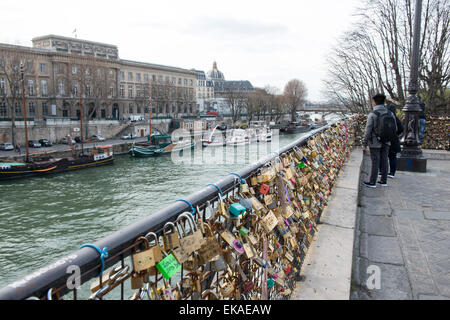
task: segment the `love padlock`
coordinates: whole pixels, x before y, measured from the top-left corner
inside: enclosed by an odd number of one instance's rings
[[[246,208],[239,203],[232,203],[229,208],[229,212],[232,216],[237,217],[244,214],[246,210]]]
[[[266,194],[269,192],[270,188],[267,184],[262,184],[259,190],[260,193],[265,195]]]
[[[146,248],[144,251],[136,252],[136,246],[133,247],[133,252],[132,257],[133,267],[136,272],[138,272],[149,269],[157,264],[156,263],[162,259],[161,251],[159,247],[155,245],[156,246],[150,248],[149,241],[146,237],[140,237],[136,240],[135,244],[143,240],[145,244]],[[157,238],[155,234],[156,240]],[[157,244],[157,239],[156,242]]]

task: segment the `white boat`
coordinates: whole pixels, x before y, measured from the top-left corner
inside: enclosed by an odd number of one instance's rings
[[[226,142],[223,137],[222,132],[222,131],[216,129],[220,126],[216,126],[211,132],[209,138],[201,140],[202,144],[203,147],[214,146],[225,146],[226,144]]]
[[[226,139],[226,144],[227,146],[231,146],[244,145],[249,143],[250,139],[245,129],[234,129],[230,131],[231,135]]]

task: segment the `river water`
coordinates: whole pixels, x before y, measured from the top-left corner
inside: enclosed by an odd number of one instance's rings
[[[168,155],[152,158],[133,158],[127,155],[117,156],[113,165],[70,172],[43,177],[4,182],[0,182],[0,288],[23,277],[40,268],[78,249],[82,244],[94,242],[153,213],[176,200],[183,197],[223,178],[230,172],[239,170],[300,137],[304,134],[274,136],[272,144],[262,143],[236,147],[196,149],[190,156],[189,152],[183,153],[184,164],[179,164],[181,158]],[[226,158],[222,156],[225,148]]]

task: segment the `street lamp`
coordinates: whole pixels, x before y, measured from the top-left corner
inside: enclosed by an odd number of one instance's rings
[[[418,83],[419,61],[419,53],[421,21],[422,4],[422,0],[416,0],[413,42],[411,61],[410,81],[408,87],[408,91],[409,95],[406,100],[406,103],[403,109],[405,115],[404,124],[404,134],[401,140],[402,148],[401,154],[397,163],[397,170],[401,171],[426,172],[427,159],[423,155],[420,145],[419,136],[419,125],[418,116],[421,111],[420,100],[417,94],[419,88]]]

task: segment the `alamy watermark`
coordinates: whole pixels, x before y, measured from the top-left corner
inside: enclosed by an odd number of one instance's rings
[[[367,274],[369,275],[366,282],[366,285],[369,290],[380,290],[381,288],[381,270],[379,266],[374,265],[370,265],[367,269]]]

